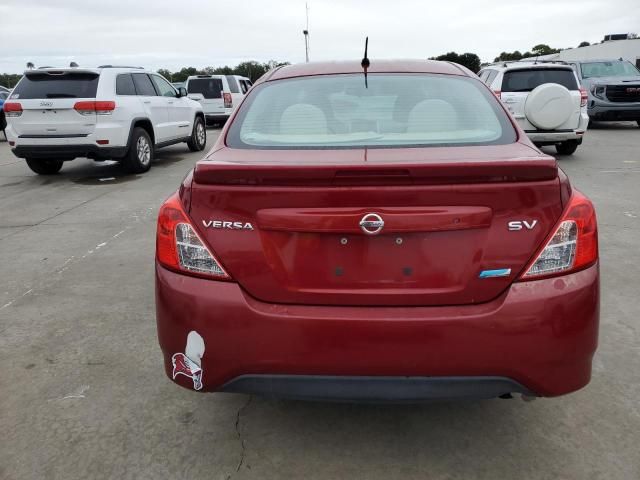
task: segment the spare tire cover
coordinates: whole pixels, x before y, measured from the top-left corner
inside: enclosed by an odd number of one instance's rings
[[[536,87],[528,96],[525,105],[525,114],[530,123],[542,130],[551,130],[555,129],[567,121],[572,114],[575,108],[574,103],[569,90],[565,87],[561,85],[553,83],[547,83]]]

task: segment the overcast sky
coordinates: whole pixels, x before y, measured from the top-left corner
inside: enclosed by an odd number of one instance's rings
[[[304,61],[305,0],[0,0],[0,72],[20,73],[29,60],[37,65],[66,66],[72,60],[83,66],[106,64],[141,65],[152,69],[233,65],[246,60],[266,61],[272,59],[294,63]],[[361,59],[366,34],[370,37],[369,58],[425,58],[450,51],[477,53],[483,61],[493,60],[501,51],[526,50],[541,42],[556,47],[576,47],[581,41],[598,42],[608,33],[640,32],[640,0],[448,0],[444,1],[410,0],[309,0],[310,60]]]

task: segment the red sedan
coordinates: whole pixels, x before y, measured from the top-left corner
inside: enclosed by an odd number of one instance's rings
[[[471,71],[452,63],[429,61],[374,61],[364,70],[359,62],[321,63],[280,67],[266,74],[248,94],[222,132],[215,146],[160,209],[157,232],[156,291],[158,335],[167,374],[178,384],[194,390],[254,393],[278,397],[356,401],[414,401],[456,398],[489,398],[518,393],[529,396],[558,396],[577,390],[589,383],[599,324],[599,272],[596,216],[591,202],[573,187],[554,159],[535,148],[492,92]]]

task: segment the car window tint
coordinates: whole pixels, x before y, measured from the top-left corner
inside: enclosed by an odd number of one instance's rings
[[[151,77],[155,85],[157,90],[161,96],[172,97],[176,97],[176,90],[163,78],[157,75],[152,75]]]
[[[97,90],[99,78],[99,74],[95,73],[81,73],[67,72],[69,73],[28,72],[20,81],[11,94],[11,99],[33,99],[56,98],[95,98]]]
[[[221,79],[215,78],[208,78],[202,79],[198,78],[189,81],[187,87],[188,93],[192,94],[197,93],[202,94],[205,99],[217,99],[222,98],[223,83]]]
[[[489,85],[493,82],[496,77],[498,73],[498,71],[494,70],[488,70],[488,74],[486,80],[486,84]]]
[[[574,73],[571,69],[561,69],[540,68],[536,69],[527,69],[506,71],[503,78],[501,90],[504,92],[528,92],[545,83],[556,83],[561,85],[570,90],[578,90],[577,82]]]
[[[240,88],[241,88],[241,92],[245,95],[248,90],[248,88],[244,80],[239,80]]]
[[[156,96],[157,93],[152,83],[147,74],[141,73],[132,74],[132,75],[136,89],[138,95],[145,96]]]
[[[233,93],[240,93],[240,92],[239,86],[237,80],[234,76],[230,75],[227,75],[226,78],[229,85],[230,92]]]
[[[515,131],[494,95],[474,79],[465,77],[419,74],[369,74],[366,88],[362,75],[350,74],[296,78],[264,83],[258,86],[242,105],[229,131],[228,146],[240,148],[332,148],[395,147],[443,145],[482,145],[512,143],[516,138]]]
[[[116,79],[116,95],[136,95],[136,92],[132,76],[129,74],[119,74]]]

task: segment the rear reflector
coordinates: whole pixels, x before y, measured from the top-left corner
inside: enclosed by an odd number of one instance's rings
[[[96,143],[100,145],[105,145],[109,144],[109,140],[97,140]]]
[[[21,104],[17,102],[6,102],[3,107],[4,112],[6,117],[17,117],[21,115],[22,115],[23,109]]]
[[[111,101],[80,101],[75,103],[74,108],[77,112],[83,115],[90,115],[94,114],[101,115],[110,115],[115,109],[115,102]]]
[[[161,207],[158,218],[156,244],[156,255],[159,262],[165,267],[188,274],[221,280],[231,280],[230,276],[226,273],[220,264],[201,239],[196,232],[183,209],[178,195],[174,194]]]
[[[571,273],[585,268],[595,263],[598,258],[598,243],[596,215],[592,203],[584,196],[575,190],[572,197],[552,236],[527,268],[521,280],[544,278]]]

